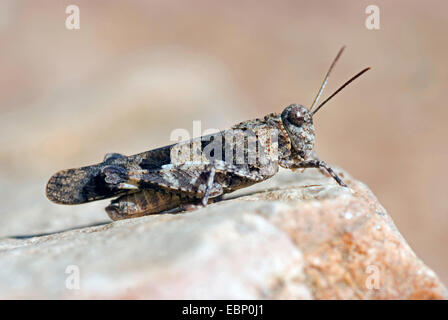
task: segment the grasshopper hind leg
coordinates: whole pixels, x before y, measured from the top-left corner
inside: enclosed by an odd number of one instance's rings
[[[119,153],[107,153],[104,157],[103,161],[106,162],[116,159],[126,158],[126,156]]]
[[[105,209],[107,213],[112,220],[120,220],[125,219],[160,213],[179,207],[184,203],[188,203],[190,200],[184,195],[180,193],[162,189],[153,190],[150,189],[144,190],[126,194],[116,199],[112,200],[110,204]]]

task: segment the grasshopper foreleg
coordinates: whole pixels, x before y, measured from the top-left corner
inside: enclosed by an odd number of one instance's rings
[[[306,160],[301,162],[295,163],[283,164],[286,166],[291,169],[304,168],[314,168],[325,169],[330,175],[339,185],[343,187],[347,187],[347,186],[342,180],[334,171],[330,166],[323,161],[315,159],[311,160]]]
[[[297,166],[299,168],[321,168],[326,170],[330,175],[339,185],[343,187],[347,187],[347,186],[342,180],[334,171],[330,166],[323,161],[319,160],[307,160],[309,161],[305,161],[301,162],[293,167]]]

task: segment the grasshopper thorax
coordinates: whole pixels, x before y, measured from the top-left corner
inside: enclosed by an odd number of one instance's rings
[[[285,108],[281,115],[282,122],[291,142],[292,151],[301,158],[305,159],[309,158],[314,146],[314,136],[315,138],[312,114],[308,109],[301,105],[296,104],[292,104]]]

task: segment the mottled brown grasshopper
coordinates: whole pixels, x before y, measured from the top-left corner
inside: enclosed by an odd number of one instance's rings
[[[270,178],[278,172],[279,166],[290,169],[305,168],[320,168],[326,170],[339,185],[347,187],[338,176],[325,162],[318,160],[313,151],[315,137],[314,133],[313,118],[317,111],[342,89],[370,68],[364,69],[345,83],[315,109],[333,68],[343,51],[344,46],[335,58],[326,75],[319,91],[310,109],[301,105],[293,104],[285,108],[281,114],[271,113],[260,119],[242,122],[225,131],[184,142],[167,146],[130,156],[125,156],[117,153],[107,154],[103,162],[95,165],[60,171],[51,177],[46,188],[47,197],[52,201],[61,204],[78,204],[117,196],[106,209],[111,219],[115,220],[153,214],[189,205],[201,204],[205,206],[211,199],[217,199],[222,195],[254,184]]]

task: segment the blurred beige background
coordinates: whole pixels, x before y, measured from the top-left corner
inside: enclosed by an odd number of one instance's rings
[[[448,2],[439,1],[206,1],[4,1],[0,3],[0,195],[0,237],[41,234],[108,221],[103,208],[107,201],[72,207],[53,205],[44,196],[45,181],[57,170],[99,162],[107,151],[132,154],[170,143],[170,132],[178,127],[192,130],[192,120],[201,120],[203,128],[225,129],[235,123],[272,112],[279,112],[290,103],[310,105],[333,58],[343,44],[348,45],[330,80],[324,97],[365,66],[371,66],[372,70],[336,97],[316,116],[317,152],[323,160],[342,167],[370,186],[394,219],[399,229],[419,256],[440,275],[444,282],[448,283],[448,206],[446,200],[446,182],[448,178],[447,118],[448,48]],[[80,30],[67,30],[65,7],[74,3],[80,7]],[[380,9],[380,30],[367,30],[365,7],[375,3]]]

